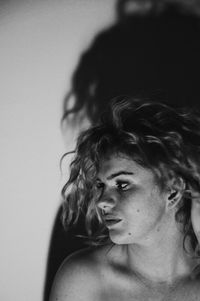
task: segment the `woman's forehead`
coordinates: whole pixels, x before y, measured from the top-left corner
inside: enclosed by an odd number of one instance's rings
[[[119,173],[123,174],[136,175],[147,173],[152,173],[149,169],[145,168],[140,165],[132,158],[126,154],[120,153],[115,153],[106,154],[100,161],[98,176],[99,175],[109,176],[111,174],[115,174]]]

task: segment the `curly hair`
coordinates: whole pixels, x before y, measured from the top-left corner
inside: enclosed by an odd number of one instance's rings
[[[81,133],[78,139],[74,159],[71,164],[71,171],[69,179],[62,190],[62,195],[64,199],[63,206],[63,223],[66,228],[71,224],[76,224],[81,216],[85,218],[86,228],[92,244],[104,244],[109,241],[108,233],[102,221],[100,212],[96,205],[100,196],[95,184],[100,162],[105,155],[109,153],[122,153],[127,155],[140,165],[153,171],[163,189],[169,179],[176,178],[180,178],[184,181],[185,186],[181,203],[176,213],[176,221],[183,226],[181,228],[184,234],[184,247],[186,251],[185,244],[185,239],[189,237],[194,253],[197,248],[198,244],[191,222],[191,199],[200,197],[200,115],[188,108],[176,109],[171,106],[153,101],[142,99],[136,99],[126,96],[122,96],[112,100],[107,109],[102,115],[100,122],[96,125]]]

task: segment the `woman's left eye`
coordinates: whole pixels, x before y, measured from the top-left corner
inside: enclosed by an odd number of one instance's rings
[[[124,191],[124,190],[128,190],[129,186],[130,185],[126,182],[117,182],[116,185],[118,189]]]

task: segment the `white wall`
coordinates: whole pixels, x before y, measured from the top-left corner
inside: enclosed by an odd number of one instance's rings
[[[0,208],[0,265],[1,277],[0,300],[7,301],[31,301],[42,300],[47,255],[50,235],[55,214],[59,204],[60,182],[59,160],[65,149],[59,123],[61,115],[62,101],[70,82],[70,76],[77,62],[81,50],[87,46],[94,34],[106,25],[110,24],[114,18],[114,6],[115,0],[28,0],[11,0],[9,1],[1,1],[0,6],[0,139],[0,191],[1,195]]]

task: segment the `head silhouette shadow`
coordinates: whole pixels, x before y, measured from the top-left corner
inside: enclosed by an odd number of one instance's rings
[[[62,121],[69,124],[73,121],[80,124],[84,115],[88,118],[91,124],[95,124],[110,99],[119,95],[143,96],[162,101],[168,102],[176,106],[195,105],[200,106],[199,74],[200,70],[200,20],[198,15],[199,7],[188,5],[183,1],[177,1],[177,5],[171,4],[171,1],[156,1],[150,0],[130,1],[118,0],[117,5],[117,12],[118,18],[115,24],[97,35],[90,46],[81,56],[77,66],[72,76],[71,89],[64,99]],[[44,301],[48,301],[50,291],[55,274],[65,257],[74,251],[84,247],[84,241],[75,235],[80,234],[85,235],[84,218],[80,220],[76,228],[72,228],[66,233],[63,228],[61,221],[62,208],[59,208],[55,220],[51,238],[47,263],[46,276],[44,291]],[[74,101],[72,109],[70,101],[73,96]]]

